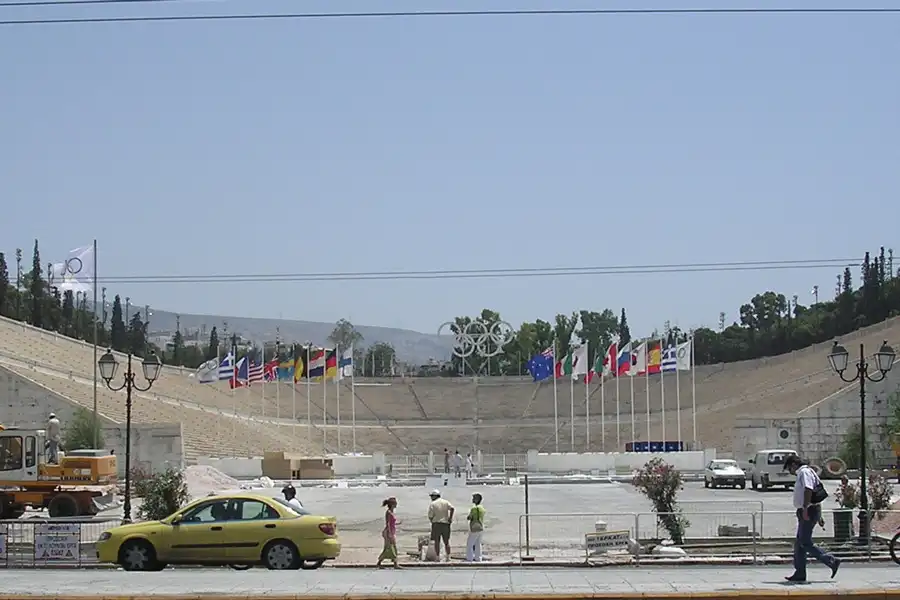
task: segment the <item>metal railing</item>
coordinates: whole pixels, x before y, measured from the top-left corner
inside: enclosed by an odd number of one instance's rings
[[[32,518],[13,520],[0,520],[0,568],[58,567],[77,567],[97,564],[95,545],[101,533],[122,523],[121,518],[67,519],[47,519]]]
[[[588,562],[593,559],[632,564],[654,560],[691,559],[727,559],[754,563],[785,559],[792,555],[797,523],[796,511],[768,511],[757,508],[753,510],[693,510],[674,513],[638,512],[630,513],[534,513],[519,515],[517,560],[521,563],[537,561]],[[900,511],[884,510],[871,514],[871,536],[862,542],[858,538],[857,510],[825,509],[823,513],[824,526],[816,525],[813,536],[815,542],[837,556],[868,560],[887,559],[889,541],[900,524]],[[670,536],[666,526],[670,519],[679,519],[683,528],[683,539],[676,549],[668,540]],[[493,551],[498,534],[488,529],[484,535],[485,547]]]

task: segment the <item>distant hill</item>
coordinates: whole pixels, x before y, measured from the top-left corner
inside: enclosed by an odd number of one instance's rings
[[[334,327],[333,323],[312,322],[291,320],[250,318],[229,316],[179,313],[182,332],[204,328],[208,332],[215,325],[221,334],[224,322],[228,322],[228,331],[254,341],[275,341],[276,328],[286,343],[310,341],[315,344],[325,345],[328,337]],[[449,360],[453,342],[451,336],[441,336],[402,329],[353,324],[364,337],[364,345],[368,346],[378,342],[385,342],[393,346],[400,361],[424,364],[430,359]],[[154,332],[165,331],[173,332],[176,327],[176,313],[151,308],[150,330]]]

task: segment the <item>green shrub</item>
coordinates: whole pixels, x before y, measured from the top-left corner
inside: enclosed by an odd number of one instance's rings
[[[63,443],[63,447],[67,450],[92,449],[97,449],[102,448],[105,444],[102,434],[99,421],[95,425],[93,412],[80,406],[75,412],[70,422],[65,426]]]
[[[683,544],[686,528],[690,526],[690,522],[682,515],[676,500],[678,491],[682,489],[683,483],[681,473],[671,465],[656,457],[651,460],[634,476],[632,484],[642,492],[650,501],[654,510],[658,515],[658,520],[664,527],[675,544]]]
[[[132,476],[134,495],[142,498],[142,502],[137,512],[138,518],[142,520],[160,520],[174,513],[186,504],[190,499],[183,472],[178,469],[169,468],[165,471],[155,474],[151,474],[139,469],[132,469]]]

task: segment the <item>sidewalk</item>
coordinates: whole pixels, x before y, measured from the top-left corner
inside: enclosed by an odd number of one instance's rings
[[[480,598],[552,597],[581,598],[675,598],[701,594],[718,598],[749,598],[799,595],[808,598],[834,598],[834,594],[858,595],[851,592],[865,590],[879,598],[900,598],[900,566],[844,565],[835,580],[829,580],[829,571],[818,565],[810,565],[811,582],[805,585],[784,583],[783,577],[790,573],[790,567],[689,567],[558,569],[452,569],[366,570],[268,571],[261,569],[240,572],[223,569],[168,570],[158,573],[127,573],[122,571],[26,570],[0,570],[0,600],[30,596],[59,599],[97,597],[109,598],[163,596],[213,599],[217,596],[272,599],[276,597],[329,598],[421,598],[425,597]]]

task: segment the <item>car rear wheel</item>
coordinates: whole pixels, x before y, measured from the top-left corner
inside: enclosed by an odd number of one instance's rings
[[[152,544],[144,540],[131,540],[124,543],[119,552],[119,563],[125,571],[158,571],[164,569],[165,565],[157,560],[155,549]]]
[[[740,481],[738,485],[741,490],[742,488],[742,490],[746,488],[746,481]]]
[[[320,568],[325,563],[325,559],[319,559],[317,560],[304,560],[301,565],[301,569],[306,570],[314,570]]]
[[[291,542],[284,540],[274,540],[265,546],[262,553],[262,562],[269,570],[295,570],[299,568],[301,563],[296,547]]]

